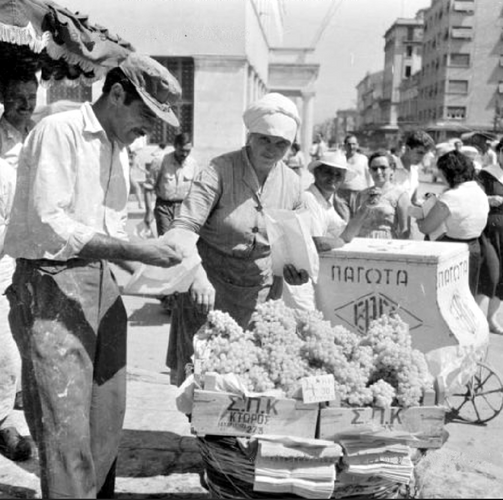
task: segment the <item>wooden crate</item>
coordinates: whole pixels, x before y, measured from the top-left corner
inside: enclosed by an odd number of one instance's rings
[[[236,394],[203,390],[195,390],[191,425],[194,433],[200,436],[209,435],[236,436],[250,436],[256,434],[276,434],[299,437],[315,438],[319,407],[318,403],[306,404],[294,399],[278,399],[270,397],[243,397]]]
[[[372,407],[351,408],[333,407],[322,408],[320,412],[319,439],[336,440],[341,433],[367,427],[406,431],[419,440],[410,443],[413,448],[441,448],[443,441],[446,408],[439,406],[417,406],[408,408],[392,407],[387,409]]]

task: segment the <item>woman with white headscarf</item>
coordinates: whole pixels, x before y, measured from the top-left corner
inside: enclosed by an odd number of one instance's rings
[[[185,231],[199,234],[197,249],[202,261],[202,267],[188,293],[177,296],[172,315],[167,362],[172,374],[172,382],[181,384],[185,377],[184,366],[191,361],[193,335],[205,321],[207,312],[214,308],[228,313],[245,329],[258,303],[281,297],[282,280],[274,277],[271,264],[271,251],[266,231],[264,209],[300,209],[303,205],[299,176],[281,161],[295,138],[300,121],[297,109],[292,101],[278,93],[271,93],[254,103],[244,112],[243,119],[249,133],[246,145],[241,149],[215,158],[198,174],[170,229],[163,239],[178,236]],[[308,278],[306,271],[299,271],[292,266],[285,266],[284,277],[289,284],[304,284]]]

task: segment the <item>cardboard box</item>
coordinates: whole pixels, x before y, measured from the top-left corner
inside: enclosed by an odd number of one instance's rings
[[[317,305],[328,321],[362,333],[366,332],[370,321],[398,306],[401,318],[409,325],[413,347],[425,352],[446,346],[481,344],[488,340],[489,332],[487,321],[470,292],[468,284],[468,246],[462,243],[357,238],[343,247],[320,255],[320,271],[317,289]]]

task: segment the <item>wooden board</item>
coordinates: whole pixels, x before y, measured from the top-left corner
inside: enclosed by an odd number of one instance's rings
[[[247,398],[231,393],[195,390],[191,425],[194,433],[200,435],[250,436],[256,434],[276,434],[297,437],[315,438],[319,407],[316,403],[308,404],[292,399],[277,399],[269,397],[253,397]]]
[[[442,446],[443,440],[445,416],[446,408],[438,406],[418,406],[407,408],[393,407],[385,409],[372,407],[350,408],[336,408],[332,407],[322,408],[320,412],[320,424],[319,439],[336,440],[339,434],[349,431],[355,431],[358,427],[369,426],[377,428],[407,431],[420,441],[411,442],[411,446],[417,448],[438,448]]]

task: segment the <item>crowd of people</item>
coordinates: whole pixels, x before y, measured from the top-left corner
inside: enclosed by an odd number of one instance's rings
[[[43,497],[112,498],[116,463],[125,409],[127,315],[110,262],[134,273],[140,263],[170,268],[197,252],[202,262],[188,291],[170,298],[171,322],[166,364],[171,368],[172,382],[179,385],[185,380],[193,352],[192,339],[213,308],[229,313],[241,327],[247,328],[258,303],[280,298],[302,309],[316,309],[316,287],[307,271],[286,263],[280,273],[274,273],[266,220],[269,210],[303,211],[309,215],[309,234],[318,253],[341,247],[356,238],[411,239],[411,207],[420,206],[419,173],[423,159],[436,149],[432,138],[421,130],[406,135],[401,152],[378,150],[367,156],[360,151],[357,135],[349,134],[340,148],[329,148],[319,135],[307,163],[296,140],[301,119],[293,101],[278,93],[269,93],[251,104],[242,115],[248,138],[242,147],[214,158],[205,166],[192,159],[192,138],[185,131],[177,135],[171,152],[160,144],[139,192],[137,179],[130,176],[136,158],[130,146],[137,138],[152,133],[155,118],[179,127],[172,105],[180,96],[180,85],[165,67],[148,57],[134,52],[119,66],[108,71],[100,98],[71,110],[49,115],[35,125],[32,121],[38,84],[34,75],[12,75],[0,83],[5,111],[0,121],[0,240],[2,247],[0,278],[7,297],[0,295],[0,452],[13,460],[27,460],[38,449]],[[470,288],[481,307],[486,307],[491,332],[503,334],[495,316],[503,297],[502,273],[503,195],[503,141],[496,145],[497,158],[477,171],[471,158],[455,146],[436,157],[437,170],[446,187],[416,225],[426,238],[444,228],[436,240],[464,242],[469,248]],[[156,226],[158,237],[130,242],[125,231],[129,192],[145,203],[145,223]],[[19,434],[9,419],[16,404],[23,407],[32,439]]]

